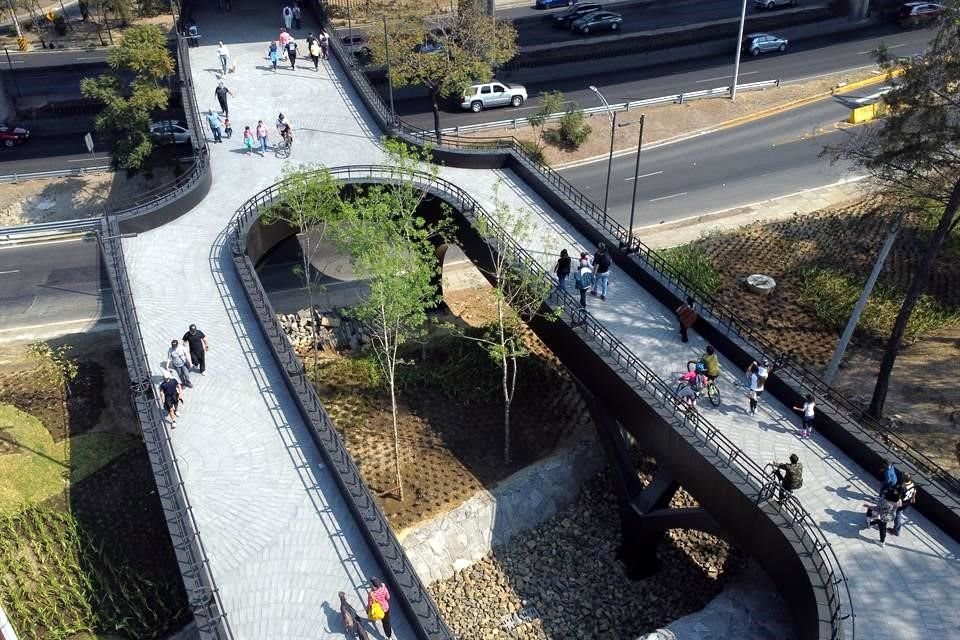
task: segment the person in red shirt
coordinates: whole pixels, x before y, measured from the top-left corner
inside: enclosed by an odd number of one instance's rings
[[[697,315],[694,309],[695,302],[692,297],[688,296],[685,303],[677,308],[675,312],[678,318],[680,325],[680,332],[681,338],[684,343],[688,342],[688,337],[687,332],[695,323],[697,319]]]

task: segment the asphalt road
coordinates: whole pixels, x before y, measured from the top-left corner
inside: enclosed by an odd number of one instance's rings
[[[107,54],[107,47],[98,49],[82,50],[66,50],[60,49],[33,51],[23,53],[9,50],[9,64],[6,55],[0,56],[0,65],[7,70],[11,69],[15,72],[21,70],[61,67],[66,65],[87,64],[95,65],[105,63]]]
[[[27,173],[66,169],[101,166],[110,164],[109,147],[95,142],[94,150],[96,158],[86,151],[82,133],[67,133],[51,136],[34,136],[31,130],[32,138],[25,143],[12,148],[0,147],[0,175],[9,175],[17,173]]]
[[[65,327],[81,330],[105,319],[112,318],[114,311],[107,276],[102,266],[97,242],[91,238],[61,240],[49,243],[0,246],[0,340],[9,339],[21,334],[42,335]]]
[[[842,144],[851,134],[836,126],[850,111],[832,100],[823,100],[812,105],[715,133],[644,151],[641,155],[634,227],[672,221],[754,202],[832,183],[855,176],[848,163],[831,164],[830,159],[818,157],[825,146]],[[614,158],[608,210],[623,226],[628,224],[634,177],[635,154]],[[603,159],[589,164],[559,172],[598,203],[603,203],[607,162]]]
[[[732,58],[714,57],[691,62],[609,73],[597,73],[589,77],[573,76],[561,81],[537,82],[537,68],[515,73],[514,81],[527,87],[530,98],[522,107],[492,109],[475,114],[453,105],[441,106],[441,128],[527,117],[540,107],[539,92],[559,89],[571,100],[585,107],[598,106],[598,100],[587,87],[596,85],[612,104],[722,86],[732,81]],[[874,60],[872,53],[883,42],[897,55],[906,55],[924,49],[932,34],[929,30],[904,31],[894,27],[882,27],[871,31],[832,36],[828,39],[814,39],[798,42],[783,54],[769,54],[742,60],[740,82],[750,82],[775,79],[790,81],[871,65]],[[433,128],[429,100],[424,96],[395,101],[397,112],[404,120],[427,129]]]

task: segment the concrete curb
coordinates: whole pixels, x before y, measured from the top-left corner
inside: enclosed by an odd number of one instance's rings
[[[876,75],[866,79],[854,82],[834,90],[823,92],[774,106],[725,121],[713,126],[654,142],[645,146],[645,151],[687,140],[704,135],[746,124],[768,117],[790,111],[842,93],[885,81],[890,77],[890,72]],[[558,171],[574,168],[608,159],[609,154],[602,154],[553,166]],[[635,147],[631,147],[613,151],[614,158],[635,153]]]

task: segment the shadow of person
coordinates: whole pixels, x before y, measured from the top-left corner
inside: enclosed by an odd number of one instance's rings
[[[865,532],[869,533],[866,521],[866,505],[862,511],[826,509],[825,513],[831,516],[832,520],[822,521],[820,524],[821,528],[840,536],[852,539],[862,539]],[[869,528],[876,532],[876,527]]]

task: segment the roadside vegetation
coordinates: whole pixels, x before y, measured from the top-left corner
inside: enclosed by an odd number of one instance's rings
[[[126,395],[126,377],[117,334],[76,335],[78,347],[62,344],[5,345],[0,350],[0,569],[0,601],[20,638],[27,640],[157,638],[176,630],[189,620],[189,611],[149,466]]]

